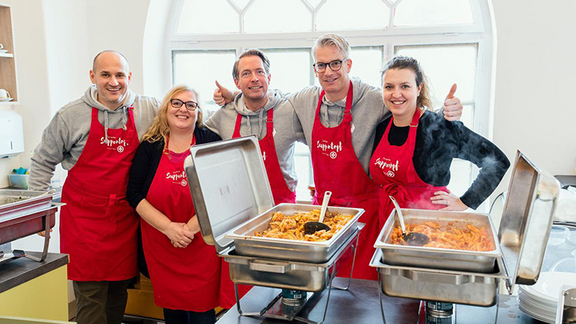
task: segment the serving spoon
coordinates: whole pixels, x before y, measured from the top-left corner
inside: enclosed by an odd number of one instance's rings
[[[306,222],[304,225],[304,233],[307,234],[313,234],[317,231],[324,230],[329,231],[331,228],[327,225],[323,223],[327,208],[332,192],[330,191],[326,191],[324,195],[323,201],[319,218],[319,222]]]
[[[430,238],[426,234],[415,232],[409,232],[407,233],[404,221],[404,218],[399,205],[393,196],[389,196],[395,207],[396,213],[401,227],[402,232],[402,236],[404,240],[408,245],[413,246],[422,246],[430,242]]]

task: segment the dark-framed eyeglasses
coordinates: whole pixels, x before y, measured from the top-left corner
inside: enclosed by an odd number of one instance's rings
[[[318,62],[314,64],[313,65],[314,68],[316,72],[323,72],[325,71],[327,66],[333,71],[338,71],[342,68],[343,62],[344,62],[348,59],[344,59],[342,60],[335,60],[328,63]]]
[[[192,111],[197,110],[195,109],[199,108],[199,104],[198,103],[194,101],[190,101],[184,102],[182,100],[178,99],[171,99],[170,102],[172,107],[178,109],[179,109],[184,105],[187,110]]]

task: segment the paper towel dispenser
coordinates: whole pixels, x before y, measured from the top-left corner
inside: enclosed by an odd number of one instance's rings
[[[18,155],[24,151],[24,139],[22,117],[14,111],[0,111],[0,158],[5,158]]]

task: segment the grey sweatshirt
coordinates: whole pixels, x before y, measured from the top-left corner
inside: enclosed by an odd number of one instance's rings
[[[127,91],[127,98],[124,105],[112,111],[97,101],[97,92],[95,86],[90,86],[81,98],[66,105],[57,112],[43,133],[41,141],[33,153],[30,170],[30,188],[36,190],[44,190],[48,188],[56,166],[60,163],[65,170],[69,170],[74,166],[81,154],[87,141],[90,130],[92,106],[98,109],[98,118],[101,124],[107,129],[121,128],[125,126],[128,120],[128,108],[133,105],[134,119],[139,139],[141,139],[143,135],[150,126],[160,104],[157,99],[138,95],[130,90]]]
[[[352,142],[356,155],[364,169],[368,174],[368,165],[372,152],[376,128],[378,124],[384,120],[390,113],[383,103],[382,90],[364,83],[360,79],[352,78],[353,89],[352,108],[351,107],[352,121]],[[312,142],[312,131],[314,123],[317,106],[322,88],[317,86],[310,86],[298,92],[286,95],[285,98],[292,103],[300,120],[309,148],[316,144]],[[323,125],[327,127],[334,127],[338,125],[342,122],[345,108],[345,99],[334,103],[330,101],[324,96],[322,105],[320,109],[320,120]]]
[[[233,101],[220,109],[213,114],[206,123],[207,127],[219,135],[223,139],[231,139],[233,135],[238,113],[243,116],[240,128],[240,135],[243,136],[255,135],[259,140],[265,137],[267,133],[266,126],[267,113],[269,109],[274,109],[274,116],[273,120],[275,133],[273,134],[276,151],[281,169],[285,180],[290,190],[294,191],[297,183],[297,178],[295,170],[294,159],[295,141],[304,142],[304,135],[299,120],[291,103],[281,97],[280,93],[269,89],[268,94],[268,100],[264,107],[254,112],[246,108],[242,93],[238,94]]]

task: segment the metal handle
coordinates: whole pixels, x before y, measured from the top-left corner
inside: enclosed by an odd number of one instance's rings
[[[266,272],[275,273],[285,273],[289,270],[290,266],[291,265],[287,262],[273,262],[269,261],[251,260],[249,266],[250,270]]]
[[[447,284],[462,285],[470,282],[470,276],[466,275],[458,275],[450,274],[436,273],[413,271],[409,271],[406,273],[404,273],[404,276],[415,281],[431,282],[438,283],[445,283]]]

